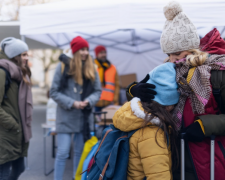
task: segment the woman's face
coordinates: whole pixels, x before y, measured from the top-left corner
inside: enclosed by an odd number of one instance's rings
[[[192,54],[188,51],[181,51],[183,52],[179,52],[168,54],[170,61],[170,62],[174,63],[179,60],[185,58],[189,55]]]
[[[28,52],[24,52],[21,54],[22,66],[25,67],[29,64],[28,63],[29,57]]]
[[[89,49],[86,47],[79,50],[81,56],[81,60],[85,61],[88,57],[89,53]]]

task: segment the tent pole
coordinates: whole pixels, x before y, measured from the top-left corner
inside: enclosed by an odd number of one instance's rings
[[[21,40],[25,42],[26,42],[26,37],[23,35],[21,35]]]

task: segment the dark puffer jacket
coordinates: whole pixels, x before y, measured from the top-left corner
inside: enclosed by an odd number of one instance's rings
[[[21,157],[27,156],[28,147],[29,143],[25,143],[23,135],[23,133],[20,114],[18,104],[18,96],[19,86],[18,82],[14,81],[13,78],[7,93],[7,98],[4,98],[5,90],[5,86],[6,74],[4,70],[0,69],[0,103],[1,101],[0,110],[0,165],[17,159]],[[8,59],[1,51],[0,54],[0,60],[3,59]]]

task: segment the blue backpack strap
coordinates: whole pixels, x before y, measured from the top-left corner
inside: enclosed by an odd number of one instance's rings
[[[128,138],[130,138],[135,132],[139,130],[138,128],[137,130],[135,130],[128,132]]]
[[[110,128],[106,128],[105,131],[105,133],[102,139],[96,152],[94,156],[95,157],[99,151],[107,135],[112,131],[114,130]]]
[[[130,138],[135,132],[139,130],[138,128],[137,130],[135,130],[128,132],[127,137]],[[119,130],[116,128],[114,128],[116,127],[112,124],[109,125],[111,129],[115,130]]]

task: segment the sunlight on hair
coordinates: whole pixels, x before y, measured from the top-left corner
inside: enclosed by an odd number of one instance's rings
[[[191,66],[196,67],[194,66],[199,66],[203,65],[208,57],[208,53],[200,51],[199,49],[192,49],[187,51],[193,54],[187,56],[186,59],[186,63]]]

